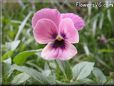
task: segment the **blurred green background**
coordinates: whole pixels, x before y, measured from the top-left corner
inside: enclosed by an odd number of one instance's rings
[[[46,82],[45,84],[49,84],[51,83],[55,84],[60,83],[58,84],[71,83],[72,81],[70,71],[69,72],[70,69],[66,71],[68,75],[69,77],[71,77],[66,79],[63,70],[59,65],[61,65],[61,61],[47,61],[42,59],[39,54],[41,50],[46,45],[42,45],[35,42],[32,31],[31,22],[33,14],[37,11],[43,8],[54,8],[58,9],[61,13],[71,12],[77,14],[83,18],[84,18],[86,24],[83,30],[79,31],[80,37],[80,41],[77,45],[76,43],[75,45],[78,51],[78,54],[72,59],[64,63],[63,61],[62,64],[68,65],[67,67],[71,68],[76,64],[80,62],[85,61],[94,62],[96,67],[100,69],[107,80],[105,83],[108,84],[114,84],[113,79],[114,81],[114,5],[113,3],[113,7],[102,7],[104,6],[98,7],[80,7],[76,6],[76,2],[71,2],[67,0],[62,1],[60,2],[56,0],[45,0],[47,1],[41,0],[20,0],[10,1],[4,0],[2,4],[2,18],[1,16],[2,24],[2,60],[1,60],[3,64],[2,67],[3,71],[2,76],[2,84],[9,84],[13,83],[14,84],[18,83],[25,84],[41,84],[45,82],[43,82],[37,81],[37,74],[36,77],[36,81],[35,78],[35,74],[32,79],[31,77],[25,74],[19,75],[21,76],[25,76],[24,80],[17,83],[18,79],[17,81],[13,80],[18,74],[22,73],[26,73],[26,70],[32,71],[32,69],[34,69],[40,72],[45,69],[49,69],[51,70],[51,74],[49,80],[53,81],[49,83]],[[88,76],[90,77],[88,78],[92,80],[92,82],[84,82],[80,81],[74,83],[82,83],[80,84],[86,83],[101,84],[101,82],[94,77],[94,73]],[[28,67],[26,68],[25,68],[25,72],[23,71],[23,67]],[[12,69],[16,67],[17,69],[15,70]],[[89,2],[84,2],[87,3]],[[44,73],[45,75],[45,70]],[[46,74],[48,73],[47,71]]]

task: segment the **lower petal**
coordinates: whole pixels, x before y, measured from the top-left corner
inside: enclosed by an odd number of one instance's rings
[[[60,58],[57,59],[62,60],[68,60],[72,58],[77,54],[77,50],[75,46],[74,45],[67,42],[66,44],[67,44],[65,49],[63,50],[62,51],[62,55],[61,53]]]
[[[53,49],[51,45],[52,45],[52,43],[48,43],[44,49],[42,51],[41,55],[43,59],[48,60],[53,60],[57,57],[56,54],[58,54],[58,50],[57,49]]]
[[[49,43],[43,50],[41,54],[42,58],[46,60],[52,60],[56,59],[61,60],[68,60],[72,58],[77,54],[77,50],[74,45],[73,45],[68,42],[64,43],[66,44],[66,47],[64,49],[57,47],[59,48],[53,48],[52,45],[54,43]]]

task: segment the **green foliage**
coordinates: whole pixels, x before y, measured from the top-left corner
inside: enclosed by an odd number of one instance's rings
[[[62,61],[57,60],[57,65],[58,63],[59,68],[63,73],[66,79],[71,79],[72,77],[72,73],[70,65],[68,62]]]
[[[28,51],[24,51],[15,56],[13,60],[14,63],[20,65],[24,64],[24,62],[28,59],[26,58],[30,56],[33,55],[39,51],[40,50],[30,50]]]
[[[80,80],[86,78],[89,74],[90,76],[90,74],[93,69],[94,63],[90,62],[82,62],[74,66],[72,70],[73,72],[73,79]]]
[[[23,83],[31,77],[27,74],[25,73],[21,73],[17,75],[16,75],[12,81],[11,84],[18,84],[16,85]]]
[[[93,73],[96,79],[97,83],[103,84],[107,81],[106,78],[106,77],[100,69],[96,68],[94,68]]]
[[[20,0],[20,3],[17,2],[13,3],[14,2],[3,3],[2,14],[1,21],[2,19],[2,55],[0,61],[1,61],[0,66],[0,83],[2,82],[3,85],[16,84],[30,85],[45,84],[61,84],[65,85],[78,84],[114,84],[114,16],[113,18],[114,12],[114,7],[102,7],[100,8],[96,7],[90,8],[92,7],[83,8],[77,7],[76,8],[75,3],[71,3],[66,0],[62,3],[61,1],[61,3],[56,0],[46,0],[47,2],[48,3],[38,2],[40,1],[33,2],[33,0],[28,1],[24,0],[24,1]],[[31,22],[32,17],[34,12],[42,8],[46,8],[47,7],[52,8],[56,8],[61,12],[72,12],[78,14],[84,18],[86,22],[86,26],[83,30],[79,31],[80,37],[80,41],[79,43],[75,45],[78,51],[78,53],[75,57],[68,61],[58,61],[60,60],[52,61],[47,61],[42,59],[40,55],[41,51],[45,46],[40,44],[36,43],[33,37]],[[2,68],[2,72],[1,74],[1,70]]]

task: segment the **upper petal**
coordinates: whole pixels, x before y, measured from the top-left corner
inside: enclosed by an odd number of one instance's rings
[[[43,50],[41,54],[42,58],[46,60],[52,60],[56,59],[61,60],[68,60],[72,58],[77,54],[77,50],[74,45],[73,45],[70,43],[66,41],[66,48],[62,49],[63,48],[54,48],[52,47],[52,43],[49,43]]]
[[[33,33],[36,41],[39,43],[43,44],[47,44],[49,42],[53,41],[55,38],[57,34],[57,28],[55,24],[56,23],[52,23],[54,22],[48,19],[40,19],[37,23],[34,29],[33,28]]]
[[[73,22],[70,18],[65,18],[61,20],[59,27],[59,34],[63,35],[64,33],[65,39],[65,40],[69,41],[71,43],[78,43],[79,41],[79,35],[77,29],[76,30]]]
[[[73,21],[76,29],[79,30],[83,29],[83,28],[85,25],[85,23],[83,19],[79,16],[73,13],[64,13],[66,14],[61,14],[61,18],[71,18]]]
[[[60,14],[58,10],[56,9],[55,9],[46,8],[42,9],[36,12],[32,18],[32,27],[34,28],[37,23],[38,20],[44,18],[52,20],[57,26],[58,26],[60,19]]]

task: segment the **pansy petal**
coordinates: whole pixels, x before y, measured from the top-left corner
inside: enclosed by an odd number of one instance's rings
[[[68,42],[66,42],[66,48],[62,50],[63,49],[59,49],[62,51],[60,51],[58,56],[61,56],[57,58],[60,60],[68,60],[74,57],[77,53],[77,48],[76,50],[75,46]]]
[[[83,28],[85,25],[85,23],[83,19],[79,16],[73,13],[63,13],[65,14],[61,14],[61,18],[64,18],[62,19],[67,18],[71,18],[73,21],[76,29],[79,30],[83,29]]]
[[[79,30],[75,29],[73,22],[70,18],[65,18],[61,20],[59,27],[59,34],[64,35],[65,39],[66,40],[67,40],[71,43],[78,43],[79,41],[79,36],[78,31]]]
[[[56,23],[52,23],[54,22],[48,19],[40,19],[37,23],[37,25],[36,25],[34,30],[33,31],[34,37],[37,42],[43,44],[48,44],[46,43],[50,42],[54,40],[57,34],[57,28],[55,24]]]
[[[56,59],[58,52],[58,50],[53,48],[52,47],[52,43],[48,43],[44,49],[43,49],[41,53],[41,57],[46,60],[52,60]]]
[[[37,21],[43,18],[50,19],[51,20],[58,26],[60,19],[60,14],[58,10],[56,9],[55,9],[46,8],[42,9],[36,12],[32,18],[32,24],[33,30],[34,28],[37,23]]]
[[[42,58],[46,60],[52,60],[56,59],[61,60],[68,60],[74,57],[77,53],[77,48],[76,50],[75,46],[68,42],[66,42],[66,46],[63,50],[63,48],[59,48],[58,46],[58,48],[54,48],[52,47],[52,43],[49,43],[43,50],[41,54]]]

